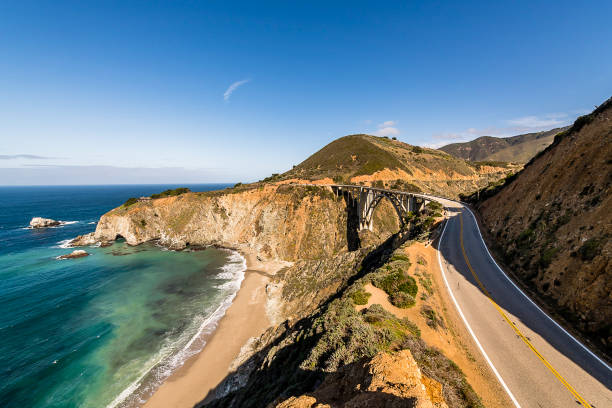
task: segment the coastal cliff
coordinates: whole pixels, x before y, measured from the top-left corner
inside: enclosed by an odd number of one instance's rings
[[[527,287],[534,291],[551,310],[561,315],[606,353],[612,356],[612,240],[612,196],[610,192],[612,180],[612,99],[609,99],[592,113],[577,119],[573,126],[556,136],[553,144],[537,156],[516,177],[508,178],[504,184],[491,187],[480,192],[480,201],[472,197],[498,255]]]
[[[456,197],[460,192],[469,192],[512,171],[515,167],[501,163],[468,163],[439,151],[411,146],[394,140],[364,135],[354,135],[338,139],[286,173],[272,176],[262,181],[213,192],[168,191],[150,198],[133,199],[101,216],[94,233],[74,239],[72,246],[99,244],[104,245],[123,238],[130,246],[152,241],[175,250],[212,246],[232,248],[265,262],[269,261],[284,266],[268,277],[265,287],[265,310],[271,325],[264,333],[254,333],[232,364],[232,372],[212,391],[202,390],[202,405],[221,407],[271,406],[292,407],[325,404],[332,406],[357,406],[367,403],[388,403],[392,406],[445,407],[479,407],[483,404],[459,367],[420,337],[420,328],[409,319],[398,317],[376,303],[358,311],[356,298],[364,295],[364,285],[386,285],[389,301],[403,309],[418,305],[434,316],[444,312],[424,303],[432,292],[431,280],[425,272],[408,272],[410,265],[405,249],[415,240],[429,242],[434,239],[442,214],[440,205],[430,204],[402,227],[392,204],[385,199],[374,209],[372,230],[358,231],[356,202],[348,195],[337,196],[329,187],[308,185],[346,182]]]
[[[84,245],[99,242],[103,243],[122,238],[131,246],[150,241],[158,241],[161,245],[174,249],[183,249],[189,246],[218,246],[256,252],[262,259],[276,259],[288,261],[326,257],[348,249],[351,244],[350,225],[347,225],[347,207],[342,197],[336,197],[329,188],[317,187],[268,184],[253,188],[201,193],[189,193],[121,206],[102,216],[93,234],[77,238],[71,245]],[[384,218],[389,221],[375,223],[374,229],[366,238],[375,241],[398,230],[398,222],[392,217],[386,217],[393,209],[386,202],[376,214],[379,219]]]

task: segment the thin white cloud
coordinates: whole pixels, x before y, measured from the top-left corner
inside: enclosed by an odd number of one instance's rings
[[[225,102],[229,101],[229,99],[233,92],[239,87],[251,81],[249,80],[251,79],[245,79],[243,80],[237,81],[231,84],[224,93],[223,96]]]
[[[396,136],[400,133],[398,129],[394,127],[386,127],[378,129],[375,133],[375,135],[380,136]]]
[[[0,155],[0,160],[5,160],[24,159],[41,160],[54,159],[54,157],[49,157],[36,155],[28,154],[16,154],[14,155]]]
[[[424,146],[432,148],[438,148],[448,144],[469,141],[482,136],[508,137],[514,135],[537,132],[570,125],[580,114],[589,113],[583,109],[566,112],[552,113],[541,115],[530,115],[502,121],[508,126],[479,128],[469,128],[465,130],[456,132],[438,133],[431,136],[430,140],[423,143]]]
[[[535,128],[554,127],[563,125],[569,123],[569,115],[566,113],[554,113],[540,116],[534,115],[526,116],[514,119],[508,120],[505,122],[511,125],[523,128]]]
[[[397,121],[395,121],[389,120],[391,121],[386,121],[381,123],[378,125],[378,129],[374,134],[378,136],[396,136],[400,134],[400,132],[398,128],[393,126],[397,125]]]

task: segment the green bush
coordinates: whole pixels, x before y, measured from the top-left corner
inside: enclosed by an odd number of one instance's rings
[[[437,314],[435,310],[429,306],[423,306],[421,309],[421,314],[425,317],[427,325],[435,330],[439,327],[445,328],[444,322],[441,316]]]
[[[157,194],[152,194],[151,197],[152,199],[156,199],[165,197],[176,196],[192,191],[188,188],[182,187],[184,188],[169,189]]]
[[[351,293],[351,297],[355,305],[365,305],[367,304],[370,297],[371,297],[371,293],[367,292],[363,289],[359,289]]]
[[[543,251],[539,260],[540,261],[538,261],[541,267],[546,268],[550,265],[554,257],[558,251],[558,249],[556,248],[548,248]]]
[[[578,251],[580,255],[582,260],[589,261],[595,258],[599,254],[601,245],[600,241],[594,238],[591,238],[584,243]]]
[[[408,275],[402,270],[400,268],[396,268],[385,274],[384,271],[379,270],[378,274],[372,278],[372,283],[377,287],[385,291],[389,297],[389,301],[396,307],[405,308],[412,307],[415,303],[415,297],[418,291],[418,287],[414,278]]]
[[[398,291],[391,295],[390,296],[390,302],[395,306],[399,308],[408,308],[414,306],[416,302],[413,296],[403,291]]]
[[[128,207],[138,202],[138,199],[133,197],[130,198],[129,197],[123,205],[124,207]]]
[[[391,258],[390,260],[391,262],[396,261],[403,261],[408,263],[408,266],[410,266],[410,259],[407,255],[401,254],[394,254]]]

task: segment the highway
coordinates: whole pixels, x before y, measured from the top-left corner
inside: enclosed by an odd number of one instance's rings
[[[437,198],[446,208],[449,218],[445,225],[438,244],[439,261],[444,281],[453,302],[478,348],[516,407],[530,408],[577,407],[612,408],[612,368],[592,353],[550,318],[513,283],[495,263],[482,239],[475,218],[468,208],[456,202]]]

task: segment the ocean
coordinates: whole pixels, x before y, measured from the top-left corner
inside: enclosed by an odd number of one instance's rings
[[[157,193],[169,188],[188,187],[195,191],[220,189],[228,185],[173,185],[72,186],[52,187],[0,187],[0,407],[127,407],[139,404],[166,378],[189,357],[202,349],[207,334],[211,333],[234,297],[244,276],[246,261],[233,251],[211,248],[203,250],[170,251],[151,243],[131,247],[120,241],[103,248],[87,247],[90,256],[77,259],[57,260],[58,256],[73,251],[64,244],[71,238],[94,230],[100,216],[129,198]],[[65,221],[63,226],[38,230],[27,228],[31,218],[36,216]]]

